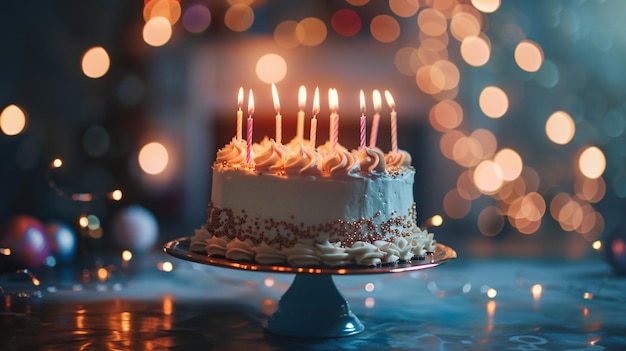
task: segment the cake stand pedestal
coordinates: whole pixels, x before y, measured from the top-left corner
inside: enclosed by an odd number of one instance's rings
[[[442,244],[437,244],[434,253],[428,254],[425,259],[405,262],[394,265],[370,267],[356,266],[350,266],[338,268],[330,267],[294,267],[287,265],[267,265],[243,261],[237,261],[195,253],[190,251],[191,238],[185,237],[168,242],[163,248],[165,252],[173,256],[187,261],[220,267],[244,270],[277,273],[288,273],[295,274],[295,278],[291,285],[278,302],[278,309],[267,321],[265,328],[270,333],[287,336],[309,338],[326,338],[347,336],[357,334],[364,330],[364,326],[349,308],[349,304],[334,284],[332,275],[378,274],[407,272],[432,268],[456,258],[456,253],[453,249]]]

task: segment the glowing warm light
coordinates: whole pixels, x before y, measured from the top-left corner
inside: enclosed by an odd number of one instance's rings
[[[143,39],[148,45],[155,47],[159,47],[165,45],[170,39],[172,35],[172,28],[170,23],[167,18],[161,17],[154,17],[145,23],[142,31]]]
[[[597,147],[593,146],[585,149],[581,154],[578,161],[578,165],[581,172],[584,176],[591,179],[595,179],[599,177],[604,173],[606,166],[606,159],[604,153]]]
[[[502,171],[502,175],[503,179],[508,181],[513,180],[520,176],[523,168],[522,160],[518,153],[511,149],[506,148],[501,150],[496,154],[494,158],[494,162],[500,167]]]
[[[79,219],[79,226],[82,228],[87,228],[88,224],[89,224],[89,220],[88,220],[87,216],[81,216]]]
[[[369,297],[365,299],[365,307],[368,308],[373,308],[375,305],[375,299],[373,297]]]
[[[365,291],[370,292],[371,292],[375,290],[375,286],[374,284],[370,282],[365,285]]]
[[[432,82],[441,90],[449,90],[453,89],[457,87],[460,79],[460,73],[456,65],[450,61],[446,60],[437,60],[432,66],[434,70],[438,70],[443,80],[433,79]]]
[[[507,111],[509,106],[509,101],[507,96],[505,92],[501,89],[497,87],[493,86],[488,86],[481,91],[479,98],[479,105],[483,113],[487,116],[491,118],[499,118],[503,116]]]
[[[11,254],[11,249],[9,248],[0,248],[0,254],[7,256],[10,256]]]
[[[371,20],[370,25],[370,31],[373,37],[377,40],[383,43],[390,43],[396,40],[400,35],[401,30],[400,26],[398,22],[394,17],[387,15],[377,15]]]
[[[536,284],[531,287],[531,292],[534,300],[537,301],[539,300],[542,294],[542,289],[543,291],[542,285],[538,284]]]
[[[447,29],[447,20],[445,16],[439,11],[433,8],[426,8],[421,11],[418,16],[417,19],[418,26],[422,32],[428,35],[433,37],[438,36],[445,33]]]
[[[429,120],[433,128],[439,131],[444,131],[457,128],[463,122],[463,111],[461,106],[454,100],[442,100],[431,108],[429,115]]]
[[[120,201],[122,198],[123,194],[121,190],[117,189],[112,192],[111,193],[111,199],[115,200],[116,201]]]
[[[53,168],[60,168],[63,164],[62,160],[58,158],[56,159],[54,159],[51,165],[52,165]]]
[[[433,215],[430,220],[432,225],[433,226],[438,227],[442,225],[443,223],[443,217],[440,215]]]
[[[472,137],[463,136],[456,141],[452,150],[453,160],[463,167],[471,167],[476,166],[480,162],[482,158],[483,152],[480,142],[476,139]]]
[[[190,5],[185,11],[182,19],[183,27],[188,31],[192,33],[201,33],[205,31],[209,26],[211,22],[211,11],[205,4],[197,3],[196,4]]]
[[[410,17],[416,14],[419,9],[419,0],[389,0],[389,6],[392,12],[396,15],[400,17]]]
[[[275,285],[275,281],[273,277],[266,277],[264,280],[264,285],[267,287],[273,287]]]
[[[151,175],[155,175],[159,174],[163,172],[167,166],[169,161],[169,157],[167,149],[161,144],[157,142],[152,142],[143,146],[140,151],[138,156],[138,160],[140,168],[146,173]]]
[[[109,277],[109,272],[107,269],[103,268],[99,268],[97,271],[97,276],[99,280],[103,282],[104,281]]]
[[[168,316],[173,314],[173,299],[172,295],[166,294],[163,298],[163,314]]]
[[[496,192],[502,186],[503,182],[503,173],[499,165],[494,162],[489,160],[485,160],[478,165],[474,171],[474,182],[477,188],[482,192],[486,194],[492,194]]]
[[[107,52],[104,48],[100,47],[94,47],[84,52],[82,59],[82,70],[85,75],[90,78],[99,78],[105,75],[109,69],[110,65],[110,60],[109,56]]]
[[[584,292],[583,294],[583,298],[587,300],[589,300],[593,298],[593,294],[589,292]]]
[[[327,29],[326,25],[323,21],[318,18],[314,17],[308,17],[303,19],[297,24],[295,32],[296,37],[300,42],[302,44],[308,46],[315,46],[319,45],[326,39],[327,35]]]
[[[123,250],[122,253],[122,260],[126,262],[130,261],[132,259],[133,255],[131,251],[127,250]]]
[[[14,136],[19,134],[25,129],[27,120],[26,115],[22,109],[16,105],[12,104],[4,108],[0,114],[0,128],[4,134],[10,136]]]
[[[573,120],[571,116],[567,113],[563,111],[556,111],[549,117],[546,123],[545,128],[546,133],[549,139],[553,142],[557,144],[564,145],[570,142],[574,136],[575,132],[575,125]]]
[[[173,269],[173,264],[171,262],[167,261],[164,261],[161,266],[161,270],[165,272],[171,272]]]
[[[282,47],[287,48],[294,48],[300,45],[301,43],[296,34],[296,29],[299,22],[291,20],[287,20],[280,23],[275,27],[273,36],[276,43]]]
[[[41,283],[39,279],[33,276],[31,279],[32,284],[35,286],[40,286]]]
[[[591,203],[596,203],[603,199],[605,195],[606,191],[606,183],[602,177],[592,179],[585,177],[576,177],[575,185],[576,195],[580,199],[588,201]]]
[[[496,297],[497,295],[497,290],[493,288],[489,288],[486,293],[487,296],[492,299]]]
[[[472,66],[479,67],[485,65],[489,61],[491,52],[491,48],[489,42],[485,38],[477,36],[469,36],[464,38],[461,44],[460,49],[461,55],[465,62]]]
[[[224,17],[224,23],[227,27],[233,31],[238,32],[243,32],[247,30],[251,27],[254,22],[254,18],[255,18],[253,9],[247,4],[243,3],[236,3],[228,8]]]
[[[354,11],[350,9],[342,9],[335,12],[332,16],[331,21],[331,25],[334,30],[339,34],[343,36],[349,37],[357,34],[361,30],[362,24],[361,19],[358,14]]]
[[[481,159],[485,159],[490,158],[494,155],[497,148],[497,139],[494,134],[490,130],[483,128],[479,128],[474,131],[470,134],[470,138],[474,139],[480,146],[480,150],[475,156]]]
[[[499,9],[499,8],[501,4],[501,0],[471,0],[471,3],[475,8],[484,13],[492,13]]]
[[[264,55],[257,61],[256,68],[256,73],[260,80],[264,82],[269,84],[273,83],[277,83],[283,80],[286,75],[287,71],[287,66],[286,62],[281,55],[270,53]]]
[[[595,250],[600,251],[602,247],[602,242],[599,240],[597,240],[592,243],[592,248]]]
[[[469,200],[473,200],[478,198],[481,194],[479,190],[476,187],[473,181],[473,169],[468,169],[459,175],[457,179],[457,190],[462,198]]]
[[[369,4],[369,0],[346,0],[346,2],[353,6],[362,6],[367,4],[368,2]]]
[[[481,18],[479,14],[461,10],[456,12],[453,16],[450,22],[450,32],[456,40],[463,42],[467,37],[476,37],[480,34],[481,28]],[[465,5],[459,5],[462,9]]]
[[[529,40],[522,40],[516,47],[514,53],[514,57],[517,64],[522,70],[529,72],[536,72],[540,69],[544,59],[543,51],[540,46],[536,43]]]

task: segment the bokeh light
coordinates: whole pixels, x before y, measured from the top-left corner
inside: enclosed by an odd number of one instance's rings
[[[479,67],[485,65],[489,61],[491,53],[490,45],[486,37],[480,36],[467,36],[461,43],[460,50],[462,58],[464,59],[466,63],[472,66]]]
[[[362,26],[362,22],[360,16],[354,11],[350,9],[342,9],[335,12],[332,16],[331,21],[331,25],[335,32],[343,36],[349,37],[355,35],[360,31]]]
[[[396,15],[400,17],[410,17],[416,14],[419,9],[419,0],[389,0],[389,6],[392,12]]]
[[[445,33],[447,29],[447,22],[446,18],[442,13],[437,10],[433,8],[426,8],[420,12],[417,18],[418,27],[419,27],[421,31],[429,36],[433,36],[433,37],[441,35]]]
[[[370,2],[368,1],[370,0],[346,0],[346,2],[353,6],[363,6]]]
[[[544,59],[543,51],[540,46],[536,43],[532,41],[528,40],[522,40],[516,47],[514,51],[514,55],[515,61],[520,68],[525,71],[530,72],[536,72],[540,69]]]
[[[370,25],[370,31],[373,37],[380,42],[385,43],[390,43],[396,41],[400,35],[401,31],[400,25],[397,20],[391,16],[387,15],[377,15],[371,20]]]
[[[491,118],[499,118],[503,116],[507,111],[509,107],[509,102],[508,97],[504,91],[498,87],[492,86],[487,86],[481,91],[479,98],[479,105],[483,113],[487,116]]]
[[[523,168],[523,163],[521,158],[517,152],[508,148],[500,150],[495,156],[493,161],[498,164],[502,171],[502,176],[504,180],[509,181],[513,180],[520,176]]]
[[[483,193],[488,195],[493,194],[499,190],[503,183],[503,173],[499,165],[494,162],[489,160],[485,160],[478,164],[474,172],[474,182],[477,188]]]
[[[318,18],[314,17],[309,17],[303,19],[297,24],[295,32],[297,38],[301,44],[308,46],[316,46],[321,44],[326,39],[327,35],[327,29],[326,25],[323,21]]]
[[[563,111],[556,111],[549,117],[546,123],[545,128],[546,134],[551,141],[557,144],[564,145],[570,142],[574,136],[576,128],[573,120],[571,116],[567,113]]]
[[[199,33],[203,32],[208,28],[211,23],[212,18],[210,9],[204,4],[200,3],[196,3],[188,7],[183,14],[182,19],[183,27],[188,31],[192,33]]]
[[[160,143],[156,142],[152,142],[143,146],[140,151],[138,156],[138,160],[140,168],[146,173],[151,175],[155,175],[159,174],[163,172],[167,166],[169,161],[169,155],[167,149]]]
[[[463,5],[458,5],[450,22],[450,32],[457,41],[462,41],[469,37],[475,37],[480,35],[482,23],[482,19],[480,15],[474,8]]]
[[[251,27],[254,22],[254,18],[255,18],[253,9],[247,4],[243,3],[236,3],[229,7],[226,12],[224,19],[224,24],[231,30],[235,32],[243,32],[247,30]]]
[[[150,0],[144,7],[143,15],[146,22],[153,18],[160,17],[166,18],[170,25],[174,25],[179,19],[181,15],[181,9],[180,2],[176,0]]]
[[[83,55],[81,64],[83,73],[90,78],[99,78],[103,76],[108,72],[110,65],[110,60],[109,56],[107,52],[104,48],[100,47],[93,47],[86,51]]]
[[[584,176],[591,179],[595,179],[599,177],[604,173],[606,166],[606,158],[603,152],[597,147],[591,146],[582,151],[578,160],[578,165],[579,169]]]
[[[430,125],[436,130],[443,131],[454,129],[461,125],[463,118],[463,111],[461,106],[454,100],[444,100],[437,103],[430,109],[429,116]]]
[[[498,10],[501,4],[501,0],[471,0],[471,4],[480,11],[484,13],[492,13]]]
[[[483,235],[488,236],[495,236],[499,234],[502,230],[504,226],[504,218],[499,212],[498,208],[494,206],[488,206],[479,213],[477,221],[479,230]]]
[[[172,35],[172,28],[170,22],[166,18],[162,17],[154,17],[146,22],[143,28],[143,40],[149,45],[155,47],[159,47],[165,45],[170,39]]]
[[[463,198],[456,189],[452,189],[446,193],[443,200],[443,204],[444,210],[448,217],[456,219],[460,219],[464,217],[468,214],[471,209],[471,201]]]
[[[269,84],[273,83],[277,83],[284,79],[287,73],[287,65],[285,60],[280,55],[272,53],[264,55],[257,61],[256,68],[256,73],[259,79],[264,82]]]
[[[0,128],[5,135],[9,136],[13,136],[17,135],[21,133],[26,129],[27,121],[26,114],[21,108],[14,104],[12,104],[5,107],[0,114]]]
[[[297,21],[290,20],[286,20],[278,24],[274,30],[273,36],[276,43],[282,47],[287,48],[294,48],[300,45],[301,43],[296,34],[296,29],[298,25]]]

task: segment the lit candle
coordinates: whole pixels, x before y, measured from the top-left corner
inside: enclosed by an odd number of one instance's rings
[[[363,90],[360,90],[360,107],[362,115],[361,114],[360,121],[360,141],[359,150],[363,149],[365,147],[366,131],[366,127],[365,106],[365,99]]]
[[[314,95],[313,105],[313,109],[312,111],[313,117],[311,121],[310,138],[310,144],[313,149],[315,149],[316,145],[316,140],[317,118],[317,113],[318,115],[320,109],[319,102],[319,89],[320,88],[316,87]]]
[[[332,87],[329,91],[329,107],[332,111],[330,117],[330,136],[329,138],[332,143],[332,148],[334,151],[338,143],[339,117],[337,113],[338,105],[338,97],[337,90]]]
[[[304,121],[305,115],[304,110],[306,103],[306,89],[303,85],[299,87],[298,98],[299,110],[297,116],[297,133],[296,135],[298,140],[303,140],[304,130]]]
[[[242,137],[242,118],[243,114],[242,110],[243,98],[244,92],[243,87],[240,87],[238,94],[238,104],[236,132],[237,141],[241,141]]]
[[[274,83],[272,83],[272,92],[274,105],[276,112],[275,136],[275,139],[276,143],[281,144],[282,140],[282,117],[280,114],[280,104],[278,95],[276,87]]]
[[[391,147],[392,145],[391,151],[396,154],[397,150],[397,114],[395,110],[395,103],[393,98],[389,91],[385,90],[385,94],[386,100],[388,104],[392,111],[391,114]]]
[[[373,117],[372,126],[370,137],[370,143],[369,148],[375,148],[376,146],[377,136],[379,123],[382,100],[381,95],[379,91],[375,89],[372,96],[375,113]]]
[[[249,164],[250,162],[252,151],[253,124],[253,120],[252,116],[254,111],[254,100],[251,88],[249,92],[248,107],[247,132],[247,146],[246,163]]]

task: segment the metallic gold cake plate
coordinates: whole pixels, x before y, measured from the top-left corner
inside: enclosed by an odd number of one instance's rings
[[[262,272],[295,274],[295,279],[279,301],[277,311],[266,321],[265,330],[271,333],[286,336],[308,338],[326,338],[347,336],[357,334],[364,330],[364,326],[352,312],[346,300],[336,287],[332,279],[332,275],[381,274],[408,272],[432,268],[457,258],[456,252],[450,247],[437,243],[434,253],[428,254],[424,260],[414,260],[392,265],[384,265],[372,267],[356,266],[330,267],[325,266],[315,267],[294,267],[287,265],[268,265],[208,256],[190,251],[191,237],[184,237],[169,242],[163,247],[166,253],[177,258],[192,262],[219,267]]]

